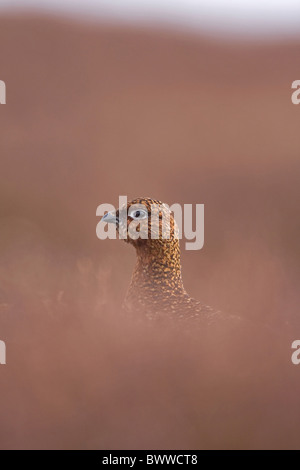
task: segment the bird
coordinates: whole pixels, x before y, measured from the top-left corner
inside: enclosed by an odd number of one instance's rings
[[[153,318],[160,315],[168,315],[181,320],[191,318],[197,318],[210,324],[218,321],[223,313],[191,297],[187,292],[183,284],[182,276],[178,227],[174,217],[168,206],[161,201],[147,197],[140,197],[132,200],[115,211],[106,213],[102,218],[103,222],[115,224],[120,238],[135,248],[136,252],[136,262],[129,287],[123,303],[124,310],[128,312],[139,312],[144,311],[148,317]],[[165,219],[169,224],[169,232],[166,237],[163,232]]]

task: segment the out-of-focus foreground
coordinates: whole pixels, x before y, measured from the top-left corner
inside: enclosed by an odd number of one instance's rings
[[[299,304],[300,251],[299,246],[299,192],[300,108],[291,104],[291,82],[299,78],[300,42],[268,45],[227,43],[163,32],[79,24],[57,19],[4,16],[0,19],[0,41],[1,77],[7,85],[7,105],[0,107],[0,337],[7,345],[7,366],[0,366],[0,448],[298,448],[300,369],[291,364],[291,342],[300,337]],[[96,207],[103,202],[118,203],[118,194],[130,197],[149,196],[170,203],[205,203],[205,248],[198,252],[182,252],[184,283],[190,294],[206,303],[252,321],[248,332],[178,330],[165,323],[150,325],[141,318],[139,322],[120,313],[120,304],[128,284],[135,257],[133,250],[120,241],[96,239]]]

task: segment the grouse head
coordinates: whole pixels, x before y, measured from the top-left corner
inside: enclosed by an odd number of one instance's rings
[[[120,238],[134,246],[137,249],[142,249],[148,251],[159,251],[162,249],[166,250],[169,244],[178,244],[178,237],[179,235],[178,228],[173,215],[168,206],[160,201],[149,198],[136,198],[114,212],[107,213],[103,218],[104,222],[115,223]]]

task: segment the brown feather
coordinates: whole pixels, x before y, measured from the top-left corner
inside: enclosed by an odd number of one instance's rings
[[[148,212],[148,220],[140,220],[140,229],[143,229],[143,225],[147,224],[148,238],[133,240],[128,235],[132,218],[127,215],[127,237],[126,242],[131,244],[136,248],[137,259],[128,291],[125,298],[124,307],[127,311],[143,311],[152,317],[163,313],[172,315],[182,319],[196,317],[204,320],[209,323],[217,321],[222,313],[190,297],[184,287],[182,279],[179,241],[177,235],[177,226],[173,216],[162,202],[148,198],[138,198],[129,202],[126,208],[122,208],[117,211],[117,217],[121,210],[127,209],[127,214],[131,206],[138,204],[142,204]],[[159,221],[159,227],[155,228],[160,231],[158,239],[151,238],[151,230],[155,221],[151,221],[151,208],[154,203],[159,212],[154,219]],[[165,240],[162,236],[162,216],[168,212],[170,217],[170,238]]]

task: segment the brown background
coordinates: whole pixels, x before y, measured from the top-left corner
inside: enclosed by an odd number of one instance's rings
[[[299,77],[300,41],[249,44],[162,31],[77,23],[57,18],[4,16],[0,17],[0,79],[7,83],[7,106],[0,106],[0,338],[7,343],[7,366],[0,366],[0,448],[299,448],[299,369],[291,364],[291,342],[300,336],[299,305],[299,191],[300,108],[291,103],[291,83]],[[96,239],[96,207],[103,202],[118,204],[118,195],[149,196],[170,203],[205,203],[205,245],[203,251],[182,251],[184,284],[191,295],[213,306],[251,320],[256,329],[243,335],[219,331],[217,336],[173,331],[170,325],[149,325],[123,317],[119,310],[134,264],[134,251],[120,241]]]

